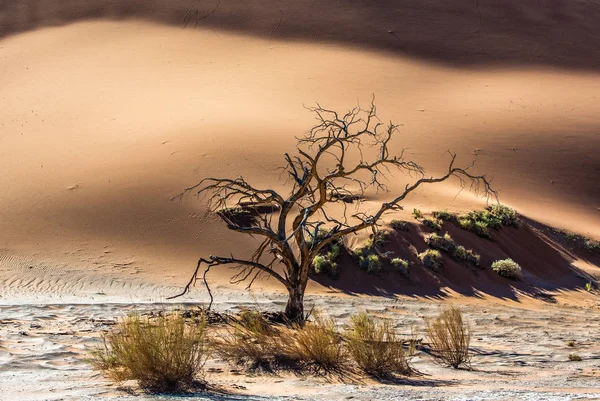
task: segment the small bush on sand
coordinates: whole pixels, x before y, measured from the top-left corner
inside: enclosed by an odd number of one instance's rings
[[[438,250],[429,249],[424,252],[419,254],[418,257],[421,261],[424,266],[434,271],[440,271],[442,264],[442,256]]]
[[[195,322],[186,321],[179,313],[171,313],[152,318],[132,315],[123,319],[109,332],[103,336],[103,346],[92,353],[92,362],[94,367],[107,373],[109,377],[118,382],[129,380],[136,380],[141,388],[152,392],[177,393],[193,388],[209,354],[209,348],[206,336],[206,319],[202,318]]]
[[[415,208],[414,208],[412,213],[413,217],[417,220],[419,220],[423,218],[423,214],[422,213],[419,209]]]
[[[436,211],[432,212],[432,214],[435,218],[442,221],[446,221],[454,223],[458,223],[458,218],[457,214],[448,212],[446,211]]]
[[[465,215],[458,217],[458,226],[466,230],[471,231],[482,238],[491,239],[492,237],[489,229],[499,229],[504,226],[520,226],[521,222],[518,213],[513,209],[504,205],[498,204],[482,211],[476,211],[470,212]]]
[[[288,365],[294,363],[293,357],[289,352],[293,339],[289,336],[282,336],[281,331],[269,323],[259,311],[243,311],[232,330],[216,339],[213,344],[216,354],[225,361],[248,366],[251,370],[258,369],[271,370],[280,365]]]
[[[390,238],[390,236],[389,232],[385,231],[379,231],[374,234],[371,235],[365,246],[369,249],[371,249],[374,247],[380,247],[385,245],[389,242]]]
[[[433,219],[425,218],[422,222],[424,226],[433,230],[437,231],[441,230],[442,226],[442,221],[437,219]]]
[[[502,276],[506,278],[516,280],[520,279],[522,275],[522,271],[520,266],[510,258],[506,258],[508,259],[498,260],[493,262],[491,266],[492,270]]]
[[[571,361],[579,362],[582,361],[582,357],[575,353],[571,353],[568,358],[569,358],[570,362]]]
[[[364,266],[366,266],[366,268],[367,272],[372,273],[376,273],[381,271],[383,266],[381,262],[380,257],[376,254],[371,253],[366,256],[364,260]]]
[[[442,236],[438,234],[434,233],[426,237],[425,241],[430,247],[448,252],[452,252],[456,248],[456,244],[452,237],[447,233]]]
[[[408,375],[414,372],[410,365],[403,347],[403,341],[399,339],[389,321],[377,321],[365,313],[361,313],[351,317],[350,327],[345,331],[345,337],[349,353],[360,369],[366,373],[380,379],[391,377],[395,374]]]
[[[427,325],[426,329],[430,344],[431,344],[432,354],[438,363],[455,368],[463,367],[470,368],[471,355],[469,349],[471,334],[469,326],[464,320],[462,314],[458,308],[450,307],[443,311],[440,315],[433,319],[427,320]]]
[[[367,271],[369,273],[377,273],[383,270],[383,264],[379,256],[373,248],[367,247],[362,247],[353,251],[353,253],[358,262],[360,268]]]
[[[408,275],[409,273],[409,263],[407,260],[399,258],[393,258],[391,261],[392,266],[399,272],[404,275]]]
[[[567,342],[567,346],[569,347],[573,347],[575,346],[575,342],[574,340],[570,340]]]
[[[457,245],[452,252],[452,256],[455,260],[469,264],[475,266],[479,266],[480,259],[480,255],[477,254],[461,245]]]
[[[390,227],[396,231],[408,231],[408,223],[405,221],[395,219],[390,222]]]
[[[488,239],[491,239],[491,235],[487,223],[483,221],[479,221],[475,220],[468,216],[461,216],[459,219],[459,227],[465,230],[473,232],[480,237]]]
[[[600,253],[600,242],[589,239],[585,239],[583,243],[584,248],[589,252],[592,253]]]
[[[320,254],[314,257],[311,267],[312,267],[312,273],[319,275],[324,274],[335,278],[339,276],[338,260],[340,255],[342,245],[341,241],[336,241],[321,250]],[[320,230],[317,236],[318,238],[323,235],[327,235],[327,231]],[[313,244],[309,243],[309,248]]]
[[[312,322],[308,322],[302,327],[297,327],[294,344],[290,352],[299,361],[304,365],[313,366],[327,371],[332,370],[337,370],[345,364],[346,359],[341,338],[334,321],[318,317]]]
[[[513,209],[507,206],[500,204],[494,204],[489,210],[490,214],[496,218],[499,219],[502,226],[518,226],[522,223],[519,218],[519,214]]]

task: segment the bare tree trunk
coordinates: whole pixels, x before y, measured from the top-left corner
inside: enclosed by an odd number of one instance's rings
[[[288,319],[293,322],[304,323],[304,290],[301,288],[289,288],[289,296],[285,311],[285,314]]]

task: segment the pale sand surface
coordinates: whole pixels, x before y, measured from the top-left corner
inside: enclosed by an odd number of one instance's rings
[[[127,395],[90,370],[83,360],[107,322],[136,308],[151,309],[184,286],[198,257],[214,253],[248,255],[254,242],[231,233],[193,197],[174,203],[170,198],[205,176],[245,177],[258,185],[284,187],[276,169],[314,118],[301,106],[315,103],[340,110],[367,103],[374,92],[381,120],[401,123],[402,137],[393,146],[427,167],[431,175],[444,170],[446,149],[457,152],[464,164],[478,153],[477,171],[489,173],[503,201],[531,219],[600,239],[600,112],[600,84],[592,9],[587,1],[550,13],[538,13],[530,2],[509,13],[496,12],[497,21],[536,21],[533,35],[525,25],[512,29],[471,31],[480,18],[469,10],[472,25],[443,24],[453,35],[419,36],[422,19],[409,20],[403,28],[415,41],[368,33],[373,29],[388,30],[384,17],[343,8],[341,27],[357,25],[364,42],[333,33],[320,16],[313,24],[294,23],[295,29],[306,26],[314,35],[297,33],[283,22],[276,31],[277,8],[272,8],[275,25],[256,26],[238,21],[262,21],[263,9],[242,18],[235,7],[224,17],[188,30],[169,20],[178,6],[158,17],[126,12],[133,19],[85,20],[96,13],[59,12],[46,0],[46,9],[25,13],[3,4],[0,52],[0,400],[162,399],[158,397]],[[580,291],[585,279],[572,273],[598,276],[598,259],[572,253],[536,231],[510,229],[492,244],[456,230],[451,234],[480,252],[486,263],[513,252],[525,261],[526,281],[513,287],[487,273],[474,277],[450,263],[449,274],[439,279],[421,272],[422,286],[396,282],[401,294],[420,293],[433,298],[395,299],[326,293],[344,291],[356,294],[371,294],[386,279],[366,279],[357,272],[338,283],[311,283],[309,302],[345,322],[351,312],[363,308],[395,318],[400,330],[436,311],[442,299],[464,305],[476,332],[475,372],[441,370],[425,357],[416,358],[416,366],[428,375],[401,386],[328,382],[320,378],[235,376],[226,372],[207,376],[237,394],[212,399],[285,399],[502,399],[555,400],[599,397],[598,298]],[[420,191],[405,203],[406,209],[467,211],[486,204],[453,182]],[[231,271],[223,270],[211,276],[219,310],[235,310],[250,299],[226,284]],[[281,309],[286,302],[272,281],[258,283],[255,297],[265,309]],[[528,297],[540,289],[556,296],[558,303],[550,305]],[[569,339],[575,339],[582,363],[567,362]],[[198,287],[183,302],[207,301],[204,291]],[[387,195],[370,193],[364,206],[370,208]],[[417,247],[423,246],[422,232],[415,228],[409,233]],[[404,177],[395,177],[389,184],[391,191],[404,187]],[[550,46],[538,27],[552,27]],[[96,10],[99,16],[118,10],[113,6]],[[235,20],[245,29],[230,29]],[[482,4],[483,18],[492,11]],[[402,241],[392,245],[401,252]]]
[[[228,394],[201,394],[185,399],[202,400],[314,400],[319,399],[406,400],[563,400],[600,399],[598,353],[600,349],[597,339],[600,334],[600,304],[596,297],[579,293],[570,295],[570,300],[551,304],[530,300],[519,303],[491,299],[475,300],[456,299],[452,301],[460,305],[473,327],[473,371],[457,371],[437,366],[427,354],[419,353],[413,360],[414,364],[424,375],[406,379],[397,384],[379,384],[364,378],[339,378],[287,374],[259,375],[240,373],[218,360],[209,360],[206,379]],[[134,311],[141,312],[173,309],[173,304],[76,303],[4,306],[0,332],[0,400],[165,400],[174,398],[138,394],[130,382],[119,388],[92,370],[85,362],[87,351],[99,342],[98,333],[109,328],[115,318]],[[441,302],[409,299],[387,299],[368,297],[308,296],[307,303],[344,324],[350,314],[358,310],[365,310],[377,316],[393,318],[400,334],[409,335],[413,326],[421,336],[423,332],[423,317],[437,313]],[[254,301],[248,302],[248,294],[220,290],[215,306],[216,310],[234,312],[244,306],[272,310],[280,309],[286,301],[280,294],[256,293]],[[569,362],[568,355],[574,351],[583,358],[583,362]],[[575,340],[575,348],[566,346],[569,340]]]

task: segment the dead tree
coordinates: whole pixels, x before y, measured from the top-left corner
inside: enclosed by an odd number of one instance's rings
[[[384,124],[377,118],[375,106],[372,101],[368,109],[357,107],[342,115],[318,105],[310,109],[316,116],[318,123],[304,136],[298,139],[295,155],[285,154],[286,165],[281,170],[289,177],[287,193],[267,188],[255,187],[242,178],[207,178],[183,191],[178,198],[188,193],[209,194],[209,209],[217,212],[230,230],[260,238],[261,242],[251,257],[216,256],[200,259],[193,275],[180,296],[186,293],[199,278],[201,265],[205,264],[204,280],[211,267],[231,264],[240,268],[232,280],[235,284],[248,280],[248,288],[261,274],[273,277],[287,289],[289,297],[285,311],[287,318],[296,321],[304,321],[304,296],[313,260],[323,248],[347,235],[366,229],[375,229],[382,216],[387,212],[401,208],[400,203],[412,192],[424,184],[440,183],[455,176],[463,186],[487,196],[496,195],[485,176],[472,173],[474,163],[462,168],[455,165],[456,155],[449,152],[449,165],[444,174],[434,177],[426,177],[424,169],[418,164],[404,158],[404,152],[395,156],[390,154],[390,143],[398,132],[398,125]],[[384,177],[394,171],[409,175],[413,183],[406,185],[403,191],[371,213],[360,211],[360,200],[356,204],[353,212],[348,210],[348,199],[360,199],[367,190],[387,190]],[[274,213],[253,213],[252,205],[269,206]]]

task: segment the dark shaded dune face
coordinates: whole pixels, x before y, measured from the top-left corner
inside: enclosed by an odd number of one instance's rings
[[[65,24],[86,19],[114,19],[139,18],[185,28],[204,27],[224,29],[276,39],[295,39],[305,41],[325,41],[386,50],[395,54],[420,58],[452,65],[543,65],[594,70],[600,67],[600,5],[590,1],[553,0],[508,2],[503,0],[479,1],[462,1],[420,0],[400,1],[344,0],[322,1],[311,0],[288,2],[274,1],[213,0],[205,1],[171,0],[138,1],[132,0],[76,0],[67,2],[59,0],[4,1],[0,6],[0,35],[4,36],[42,27]]]
[[[406,231],[398,232],[392,231],[390,241],[383,247],[384,251],[393,253],[393,257],[398,257],[410,261],[409,275],[405,276],[396,271],[388,262],[384,262],[383,272],[372,274],[358,268],[357,263],[350,255],[344,252],[339,263],[344,266],[339,278],[333,279],[323,275],[317,275],[312,278],[323,285],[346,293],[385,296],[404,295],[442,298],[448,295],[448,290],[467,296],[477,296],[490,295],[494,297],[517,300],[520,294],[531,296],[538,296],[547,292],[578,290],[586,284],[586,275],[573,264],[576,256],[546,236],[526,225],[520,228],[511,227],[493,231],[493,240],[483,239],[450,223],[444,223],[443,231],[450,233],[455,242],[482,256],[478,267],[455,261],[447,252],[442,251],[442,266],[435,272],[423,266],[416,256],[415,252],[424,252],[429,248],[424,239],[423,228],[409,223]],[[491,269],[492,262],[510,257],[522,267],[523,275],[522,279],[516,281],[501,277]]]

